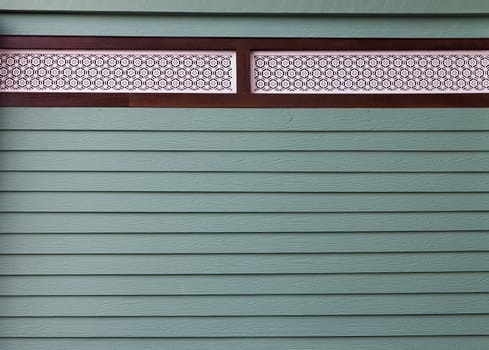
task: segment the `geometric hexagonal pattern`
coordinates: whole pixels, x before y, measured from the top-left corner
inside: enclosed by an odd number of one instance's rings
[[[236,72],[235,53],[231,51],[226,52],[204,51],[182,51],[178,52],[162,51],[74,51],[4,50],[0,54],[0,90],[16,92],[143,92],[162,93],[234,93],[236,89]]]
[[[285,52],[254,52],[252,56],[252,92],[257,93],[300,94],[347,94],[364,93],[369,94],[384,93],[480,93],[489,92],[489,51],[469,52],[424,51],[370,52],[366,51],[348,52],[337,51],[333,52]]]

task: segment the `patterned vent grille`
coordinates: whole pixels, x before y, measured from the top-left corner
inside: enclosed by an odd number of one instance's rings
[[[216,52],[212,51],[194,52],[182,51],[178,52],[160,51],[137,52],[109,51],[105,52],[73,51],[30,51],[9,50],[0,52],[0,90],[15,92],[146,92],[169,93],[234,93],[236,84],[235,52]]]
[[[254,52],[252,59],[253,70],[252,87],[254,93],[277,93],[284,94],[302,93],[309,94],[332,93],[345,93],[349,94],[362,93],[484,93],[489,91],[489,51],[471,52],[413,52]]]

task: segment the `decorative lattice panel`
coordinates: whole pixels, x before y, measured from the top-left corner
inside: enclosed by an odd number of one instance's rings
[[[383,52],[379,51],[337,52],[320,51],[288,52],[271,51],[267,52],[254,52],[252,56],[252,89],[254,93],[308,94],[403,93],[489,93],[489,51],[413,51]]]
[[[120,92],[187,93],[234,93],[236,89],[236,61],[234,52],[198,51],[143,51],[78,51],[2,50],[0,54],[0,90],[10,92]]]

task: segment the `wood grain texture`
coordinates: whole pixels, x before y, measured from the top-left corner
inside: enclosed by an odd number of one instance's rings
[[[182,233],[257,232],[334,232],[377,231],[381,232],[402,231],[456,231],[489,230],[489,221],[487,221],[487,212],[478,211],[476,212],[449,212],[365,213],[212,213],[39,213],[0,213],[0,233],[160,233]]]
[[[416,350],[423,346],[438,350],[478,350],[486,348],[489,282],[489,254],[487,140],[489,121],[486,109],[227,109],[1,108],[0,113],[0,235],[0,348],[10,350],[155,349],[322,350]]]
[[[50,151],[61,150],[65,151],[70,150],[91,151],[95,150],[134,151],[321,151],[483,151],[489,151],[489,132],[378,132],[232,132],[161,132],[139,131],[135,132],[125,131],[37,131],[0,131],[0,150],[5,151],[39,150]]]
[[[175,275],[184,274],[268,274],[351,273],[414,272],[485,272],[489,267],[489,252],[458,252],[438,253],[362,253],[340,254],[186,254],[149,255],[145,254],[121,255],[116,254],[106,255],[70,255],[66,254],[50,255],[0,255],[0,275],[75,275],[98,274],[108,275],[112,274],[123,275],[131,274],[152,275],[171,274]]]
[[[455,315],[433,316],[331,316],[273,317],[183,317],[179,318],[165,317],[70,318],[68,323],[66,318],[50,318],[46,317],[32,318],[1,318],[0,337],[22,337],[27,335],[38,337],[105,337],[109,336],[122,337],[275,337],[300,337],[357,336],[430,335],[488,335],[489,323],[489,316],[481,315]]]
[[[319,338],[289,337],[279,338],[275,337],[267,338],[232,338],[224,339],[200,338],[196,339],[188,338],[174,338],[170,339],[160,338],[131,338],[119,339],[113,338],[109,339],[45,338],[23,339],[5,338],[0,340],[0,346],[6,350],[23,350],[27,348],[31,350],[79,350],[85,346],[92,350],[106,350],[107,348],[126,349],[159,350],[163,347],[178,350],[193,350],[197,348],[205,350],[226,350],[230,349],[243,350],[256,350],[260,349],[281,350],[295,350],[299,349],[316,350],[390,350],[394,347],[400,350],[417,350],[419,347],[444,350],[479,350],[486,347],[489,337],[485,336],[432,336],[412,337],[395,336],[393,337],[376,337],[374,341],[369,337],[323,337]]]
[[[241,48],[255,50],[486,50],[489,46],[489,38],[452,38],[448,39],[428,38],[399,38],[395,39],[389,38],[335,38],[329,37],[316,38],[306,37],[284,38],[206,37],[173,37],[169,36],[157,37],[109,36],[45,36],[5,35],[0,37],[0,48],[11,49],[71,49],[90,50],[95,49],[150,50],[225,50]]]
[[[294,295],[282,296],[221,296],[93,296],[0,297],[1,304],[0,317],[113,317],[137,317],[148,316],[152,317],[173,316],[179,317],[186,316],[306,316],[361,315],[399,315],[452,314],[482,314],[489,313],[489,293],[479,294],[438,294],[426,295],[422,294],[402,295],[342,295],[324,296],[320,295],[298,296]]]
[[[155,110],[150,108],[69,108],[18,108],[2,107],[0,111],[0,130],[70,130],[89,131],[94,130],[115,131],[229,131],[282,132],[286,131],[299,132],[309,131],[313,132],[360,131],[415,131],[419,132],[442,131],[489,131],[488,108],[469,108],[435,109],[426,108],[400,109],[384,108],[362,109],[335,108],[305,109],[258,108],[248,109],[218,108],[212,109],[168,108]]]
[[[317,213],[340,212],[437,212],[472,211],[489,211],[489,193],[448,193],[440,194],[404,193],[400,194],[384,193],[375,194],[365,193],[361,194],[347,193],[336,194],[328,193],[210,193],[120,193],[46,192],[0,192],[0,212],[88,212],[109,213],[114,212],[137,213],[236,213],[244,212],[261,213],[275,213],[286,212],[290,213],[311,212]]]
[[[361,193],[375,192],[404,193],[440,192],[444,193],[475,192],[489,192],[489,173],[446,172],[432,173],[307,173],[300,172],[292,173],[269,172],[265,173],[191,172],[143,172],[139,171],[123,172],[78,172],[77,171],[0,171],[0,191],[24,191],[113,192],[165,192],[180,193],[213,192],[234,193],[238,192],[255,193],[336,193],[340,192]]]
[[[149,37],[233,37],[315,38],[428,38],[487,38],[489,34],[486,15],[463,16],[311,16],[225,16],[213,15],[185,16],[163,15],[151,16],[133,13],[129,17],[125,14],[106,16],[102,17],[96,14],[87,14],[73,13],[69,15],[56,13],[2,13],[0,17],[2,24],[2,35],[89,36],[98,36],[102,34],[110,36]]]
[[[233,151],[182,151],[178,152],[126,151],[1,151],[0,156],[3,170],[16,171],[143,171],[242,172],[463,172],[489,172],[489,152],[451,152],[409,151],[403,152],[385,151],[381,152],[369,151],[321,151],[317,152],[293,151],[275,152],[271,151],[255,152]]]
[[[470,251],[489,251],[489,232],[457,231],[459,232],[387,232],[383,233],[371,232],[321,233],[296,232],[292,233],[242,233],[170,234],[85,234],[0,234],[0,254],[7,254],[173,254],[194,253],[198,254],[217,253],[331,253],[366,252],[431,252]]]
[[[207,108],[424,108],[489,107],[489,93],[467,94],[463,93],[449,94],[343,94],[306,95],[278,94],[234,94],[212,94],[211,98],[208,94],[155,94],[141,93],[121,94],[117,99],[112,97],[113,93],[69,93],[5,92],[0,94],[0,106],[5,107],[114,107]]]
[[[386,273],[318,274],[208,275],[83,275],[0,276],[0,296],[73,296],[82,295],[89,296],[134,295],[138,296],[151,295],[277,295],[359,294],[363,295],[376,294],[459,293],[489,293],[489,272],[438,272],[424,273]]]
[[[172,101],[152,95],[131,99],[129,95],[93,96],[77,94],[49,96],[3,95],[2,104],[61,107],[0,108],[0,149],[19,151],[1,153],[0,162],[0,208],[8,213],[0,214],[0,347],[4,350],[264,350],[479,350],[489,348],[487,297],[489,290],[487,194],[489,183],[486,154],[489,119],[488,108],[466,108],[488,105],[487,96],[440,96],[382,99],[377,97],[289,99],[254,100],[249,96],[238,103],[244,107],[261,105],[265,108],[239,108],[233,99],[200,97],[194,103],[207,108],[167,108],[171,106],[190,106],[185,95]],[[342,37],[348,40],[329,41],[329,48],[342,49],[398,47],[452,49],[454,41],[404,40],[398,38],[472,38],[465,48],[486,49],[489,30],[484,10],[487,4],[440,2],[403,1],[376,7],[376,1],[307,3],[307,9],[355,13],[361,8],[384,13],[419,11],[420,16],[261,16],[144,14],[154,3],[121,1],[116,6],[138,7],[137,12],[102,15],[83,13],[0,13],[0,31],[3,35],[92,36],[130,36],[105,40],[106,48],[154,48],[155,36],[200,37],[200,44],[235,47],[224,37]],[[191,4],[207,11],[276,11],[305,9],[304,0],[278,4],[210,0]],[[96,47],[91,38],[13,39],[9,44],[3,38],[2,46],[22,42],[28,47]],[[64,9],[105,9],[107,1],[63,2]],[[394,108],[286,108],[301,103],[312,106],[390,106]],[[38,2],[39,10],[58,5]],[[455,16],[433,16],[427,14],[455,12]],[[161,50],[171,41],[156,39]],[[309,215],[305,210],[336,212]],[[189,43],[176,37],[174,47]],[[168,214],[133,214],[159,210]],[[397,108],[421,106],[462,108]],[[261,216],[251,210],[274,211]],[[250,89],[243,80],[240,93]],[[189,9],[181,0],[174,6]],[[222,37],[206,43],[204,37]],[[21,9],[23,2],[8,3]],[[158,109],[133,106],[166,106]],[[127,213],[100,213],[109,210]]]
[[[274,4],[258,2],[245,3],[235,0],[209,0],[202,3],[186,0],[170,0],[160,1],[150,0],[138,5],[126,0],[115,1],[111,0],[86,0],[81,3],[66,3],[62,1],[53,1],[46,3],[40,3],[27,0],[17,0],[14,4],[7,1],[1,2],[3,11],[42,12],[57,12],[78,13],[82,12],[97,13],[140,13],[155,14],[168,13],[172,14],[179,13],[198,14],[213,13],[230,15],[235,14],[258,14],[267,15],[287,14],[292,15],[317,14],[329,15],[360,14],[364,15],[387,14],[409,15],[414,14],[451,14],[462,15],[488,13],[489,8],[486,4],[476,0],[469,0],[463,5],[456,1],[431,1],[427,3],[420,0],[402,1],[395,5],[377,0],[361,3],[355,1],[317,0],[287,0]]]

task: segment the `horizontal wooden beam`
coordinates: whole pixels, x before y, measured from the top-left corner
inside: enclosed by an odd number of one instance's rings
[[[239,48],[253,50],[401,50],[489,50],[489,38],[469,38],[465,39],[455,38],[440,39],[436,38],[396,38],[392,39],[382,38],[274,38],[194,37],[134,37],[112,36],[17,36],[0,36],[0,49],[75,49],[98,50],[235,50]]]

